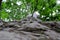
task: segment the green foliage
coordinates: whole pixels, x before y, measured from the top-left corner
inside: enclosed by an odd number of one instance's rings
[[[1,14],[2,19],[8,18],[8,13],[7,13],[3,10],[2,9]]]
[[[31,3],[32,7],[34,10],[34,11],[38,10],[40,13],[40,17],[39,18],[45,21],[46,19],[46,21],[59,20],[60,17],[57,15],[60,15],[60,14],[58,14],[60,11],[59,12],[60,8],[60,5],[57,5],[56,2],[58,0],[42,0],[44,1],[40,0],[35,0],[33,1],[35,2]],[[42,19],[42,16],[46,16],[44,17]],[[58,10],[58,12],[55,11]],[[52,14],[56,13],[55,14],[55,15]],[[50,16],[50,14],[51,14],[51,15]],[[49,18],[48,19],[48,17],[49,17]],[[58,17],[59,17],[59,18],[58,19]]]
[[[28,13],[32,13],[32,15],[35,11],[39,11],[40,15],[39,18],[45,21],[59,20],[60,20],[60,5],[58,5],[56,4],[56,0],[7,0],[6,2],[2,2],[2,10],[0,10],[0,18],[4,20],[6,18],[10,20],[12,19],[13,20],[19,20],[26,17],[28,14]],[[19,4],[17,3],[18,1],[19,3]],[[55,13],[55,15],[52,14]],[[20,4],[20,3],[21,3],[22,4]],[[57,11],[58,11],[58,12],[57,13]],[[42,17],[43,16],[45,17]]]

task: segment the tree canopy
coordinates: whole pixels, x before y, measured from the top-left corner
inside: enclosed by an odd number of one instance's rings
[[[8,21],[15,20],[19,20],[26,17],[28,14],[32,14],[36,11],[38,11],[40,14],[39,19],[42,19],[44,21],[49,21],[60,20],[60,4],[57,4],[57,0],[4,0],[0,0],[0,8],[1,8],[0,13],[0,19],[7,20]],[[1,2],[2,1],[2,4]]]

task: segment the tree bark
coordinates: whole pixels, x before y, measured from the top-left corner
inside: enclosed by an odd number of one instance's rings
[[[2,0],[0,0],[0,11],[1,9]]]

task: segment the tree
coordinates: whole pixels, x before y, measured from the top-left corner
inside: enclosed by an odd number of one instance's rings
[[[0,0],[0,10],[1,8],[2,0]]]
[[[58,5],[56,4],[56,0],[44,0],[42,1],[42,0],[7,0],[7,2],[2,2],[2,9],[0,13],[1,14],[1,18],[4,20],[7,19],[11,20],[12,19],[12,20],[15,20],[16,19],[16,20],[19,20],[26,17],[28,15],[28,13],[30,13],[33,14],[35,11],[39,11],[40,14],[39,19],[42,19],[42,20],[47,21],[48,20],[48,21],[52,21],[52,20],[60,20],[60,16],[59,16],[60,14],[59,13],[60,13],[60,5]],[[57,10],[58,12],[56,12]],[[22,3],[20,4],[20,3]],[[1,0],[0,0],[1,1]],[[0,2],[1,3],[1,2]],[[19,3],[19,4],[18,4]]]

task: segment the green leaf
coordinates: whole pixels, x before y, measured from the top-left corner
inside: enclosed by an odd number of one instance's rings
[[[6,13],[3,9],[1,13],[1,18],[4,19],[9,17],[8,14],[9,13]]]

